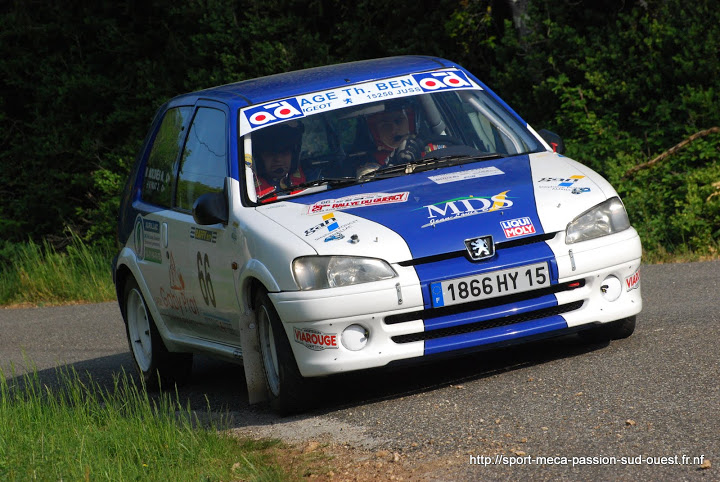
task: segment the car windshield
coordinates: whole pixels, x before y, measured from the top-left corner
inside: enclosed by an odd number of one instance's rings
[[[245,183],[249,198],[264,203],[342,186],[454,165],[546,150],[535,136],[504,107],[482,89],[444,91],[403,97],[392,97],[373,102],[298,116],[284,122],[275,122],[246,134],[243,139],[246,163],[246,177],[252,175],[254,181]]]

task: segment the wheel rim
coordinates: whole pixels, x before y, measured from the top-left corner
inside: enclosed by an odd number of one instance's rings
[[[259,307],[258,323],[262,356],[269,389],[274,396],[278,396],[280,392],[280,380],[277,353],[274,336],[269,314],[265,306]]]
[[[150,322],[146,307],[142,296],[137,289],[132,289],[128,295],[126,308],[128,328],[128,332],[134,358],[142,372],[147,372],[150,368],[152,360],[152,343],[150,331]]]

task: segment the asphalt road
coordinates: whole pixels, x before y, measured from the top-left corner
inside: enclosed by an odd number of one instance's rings
[[[341,376],[324,385],[317,408],[308,414],[279,420],[263,406],[248,406],[242,368],[198,356],[191,384],[179,393],[198,410],[231,411],[236,430],[283,437],[293,441],[323,436],[345,444],[397,453],[428,480],[498,480],[524,478],[531,480],[720,480],[720,261],[700,263],[643,266],[642,275],[644,305],[634,336],[607,344],[584,345],[574,336],[499,351],[487,352],[421,366],[378,370]],[[0,310],[0,365],[7,379],[17,377],[34,365],[45,382],[53,384],[57,366],[69,366],[109,387],[114,373],[134,372],[117,304],[106,304]]]

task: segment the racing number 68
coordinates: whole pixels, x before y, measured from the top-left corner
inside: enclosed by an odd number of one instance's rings
[[[217,306],[209,270],[209,261],[207,253],[204,254],[204,260],[201,252],[198,251],[197,258],[198,276],[200,288],[205,304],[208,305],[212,303],[213,307]]]

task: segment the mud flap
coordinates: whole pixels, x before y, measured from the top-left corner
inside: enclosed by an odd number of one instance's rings
[[[264,369],[257,337],[257,326],[253,315],[241,318],[240,327],[241,346],[243,358],[243,363],[248,394],[248,399],[250,404],[255,404],[268,400],[267,388]]]

